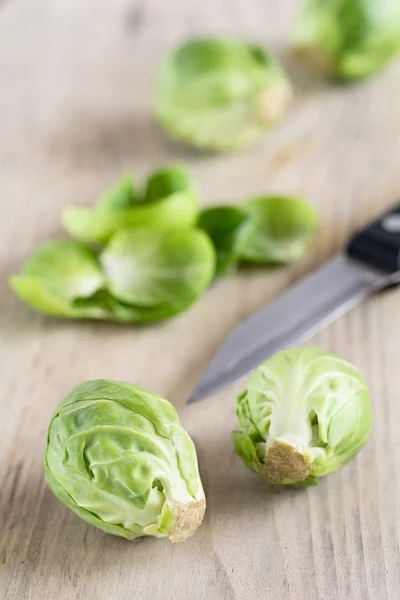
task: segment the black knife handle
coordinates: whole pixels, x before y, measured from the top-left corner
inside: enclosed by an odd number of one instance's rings
[[[388,273],[393,273],[400,270],[400,204],[383,215],[377,220],[361,231],[355,234],[351,239],[347,248],[348,255],[380,269]]]

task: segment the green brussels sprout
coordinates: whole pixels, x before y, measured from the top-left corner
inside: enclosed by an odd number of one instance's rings
[[[301,12],[295,39],[297,53],[309,62],[311,66],[345,80],[365,78],[382,69],[400,50],[400,3],[396,0],[331,0],[307,0]]]
[[[248,215],[241,209],[237,207],[225,206],[213,207],[202,211],[197,222],[197,226],[205,231],[210,237],[215,247],[217,263],[216,268],[216,275],[220,275],[232,272],[236,269],[239,257],[238,248],[239,235],[242,229],[243,224],[249,219]]]
[[[215,252],[210,239],[204,232],[194,228],[178,229],[143,229],[123,229],[114,235],[100,257],[110,294],[122,302],[135,306],[138,311],[140,307],[148,308],[172,305],[198,298],[214,277],[215,269]]]
[[[172,137],[200,148],[223,151],[246,146],[258,140],[268,128],[281,120],[286,112],[292,96],[291,86],[283,70],[273,56],[260,46],[228,39],[207,38],[187,41],[173,52],[162,65],[156,85],[155,114],[159,122]]]
[[[146,189],[142,198],[134,192],[132,176],[125,176],[112,188],[101,197],[94,208],[71,206],[66,207],[62,214],[63,226],[71,236],[83,242],[90,243],[106,243],[118,229],[129,227],[146,227],[150,226],[165,227],[183,227],[192,225],[196,221],[198,210],[198,192],[195,184],[186,170],[177,166],[171,166],[154,172],[147,182]]]
[[[131,540],[141,536],[168,537],[174,542],[184,542],[201,525],[205,510],[205,497],[199,473],[195,448],[191,439],[181,425],[175,409],[170,402],[138,386],[115,381],[97,380],[84,383],[75,388],[58,407],[50,423],[45,454],[45,474],[48,485],[57,498],[82,519],[108,533],[121,536]]]
[[[339,469],[358,453],[369,437],[373,424],[372,408],[366,382],[357,368],[339,357],[316,348],[305,347],[281,351],[258,367],[250,379],[246,391],[237,397],[236,410],[242,431],[233,433],[233,440],[236,451],[250,469],[274,483],[301,487],[318,483],[319,478]]]
[[[287,263],[295,260],[304,254],[305,250],[316,233],[318,226],[318,217],[310,205],[300,198],[294,197],[286,197],[272,196],[257,198],[246,202],[240,206],[250,217],[241,229],[238,244],[238,254],[241,259],[252,262],[271,263]]]
[[[95,253],[81,244],[72,240],[58,240],[46,243],[38,249],[26,262],[22,274],[10,277],[10,284],[17,295],[29,305],[37,310],[53,316],[76,318],[89,317],[102,319],[108,316],[107,310],[103,302],[99,300],[99,293],[105,285],[105,280]],[[85,301],[80,304],[81,299]]]

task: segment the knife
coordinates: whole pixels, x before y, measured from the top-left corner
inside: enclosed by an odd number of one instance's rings
[[[323,327],[332,322],[375,293],[400,282],[400,203],[351,238],[345,251],[338,255],[292,286],[284,293],[233,329],[205,372],[188,400],[189,404],[198,401],[245,377],[262,362],[277,351],[306,340]]]

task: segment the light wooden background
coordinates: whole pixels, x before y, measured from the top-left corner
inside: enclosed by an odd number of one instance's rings
[[[246,469],[232,449],[229,432],[235,425],[233,402],[241,384],[188,409],[183,402],[229,329],[303,274],[340,249],[351,231],[397,200],[400,192],[400,63],[369,82],[352,87],[335,87],[296,75],[297,101],[284,124],[247,152],[215,157],[189,151],[167,142],[150,119],[154,72],[165,52],[184,37],[200,33],[241,34],[281,51],[287,45],[299,3],[294,0],[214,0],[191,2],[183,0],[1,0],[0,5],[0,243],[2,280],[0,298],[1,353],[0,362],[0,597],[5,600],[49,600],[170,599],[179,600],[398,600],[400,596],[400,351],[400,291],[392,291],[371,300],[315,337],[312,342],[354,361],[368,377],[376,416],[374,435],[356,460],[312,490],[273,489]],[[9,291],[6,278],[40,242],[59,234],[59,213],[66,203],[89,203],[127,168],[143,173],[167,161],[184,161],[200,181],[204,203],[233,202],[263,191],[297,192],[308,197],[321,213],[321,233],[306,258],[292,267],[222,278],[191,311],[165,324],[137,329],[104,324],[60,323],[29,311]],[[77,383],[99,377],[136,382],[166,396],[178,406],[183,422],[196,441],[208,502],[207,516],[199,532],[183,545],[149,539],[131,543],[105,534],[84,524],[53,497],[43,480],[42,459],[48,422],[56,405]]]

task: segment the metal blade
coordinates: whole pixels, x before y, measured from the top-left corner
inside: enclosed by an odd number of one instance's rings
[[[318,330],[347,312],[353,307],[390,282],[390,276],[355,261],[343,254],[336,257],[290,288],[279,297],[242,323],[232,331],[196,387],[188,401],[189,403],[197,401],[225,387],[248,374],[266,359],[279,350],[306,339]]]

